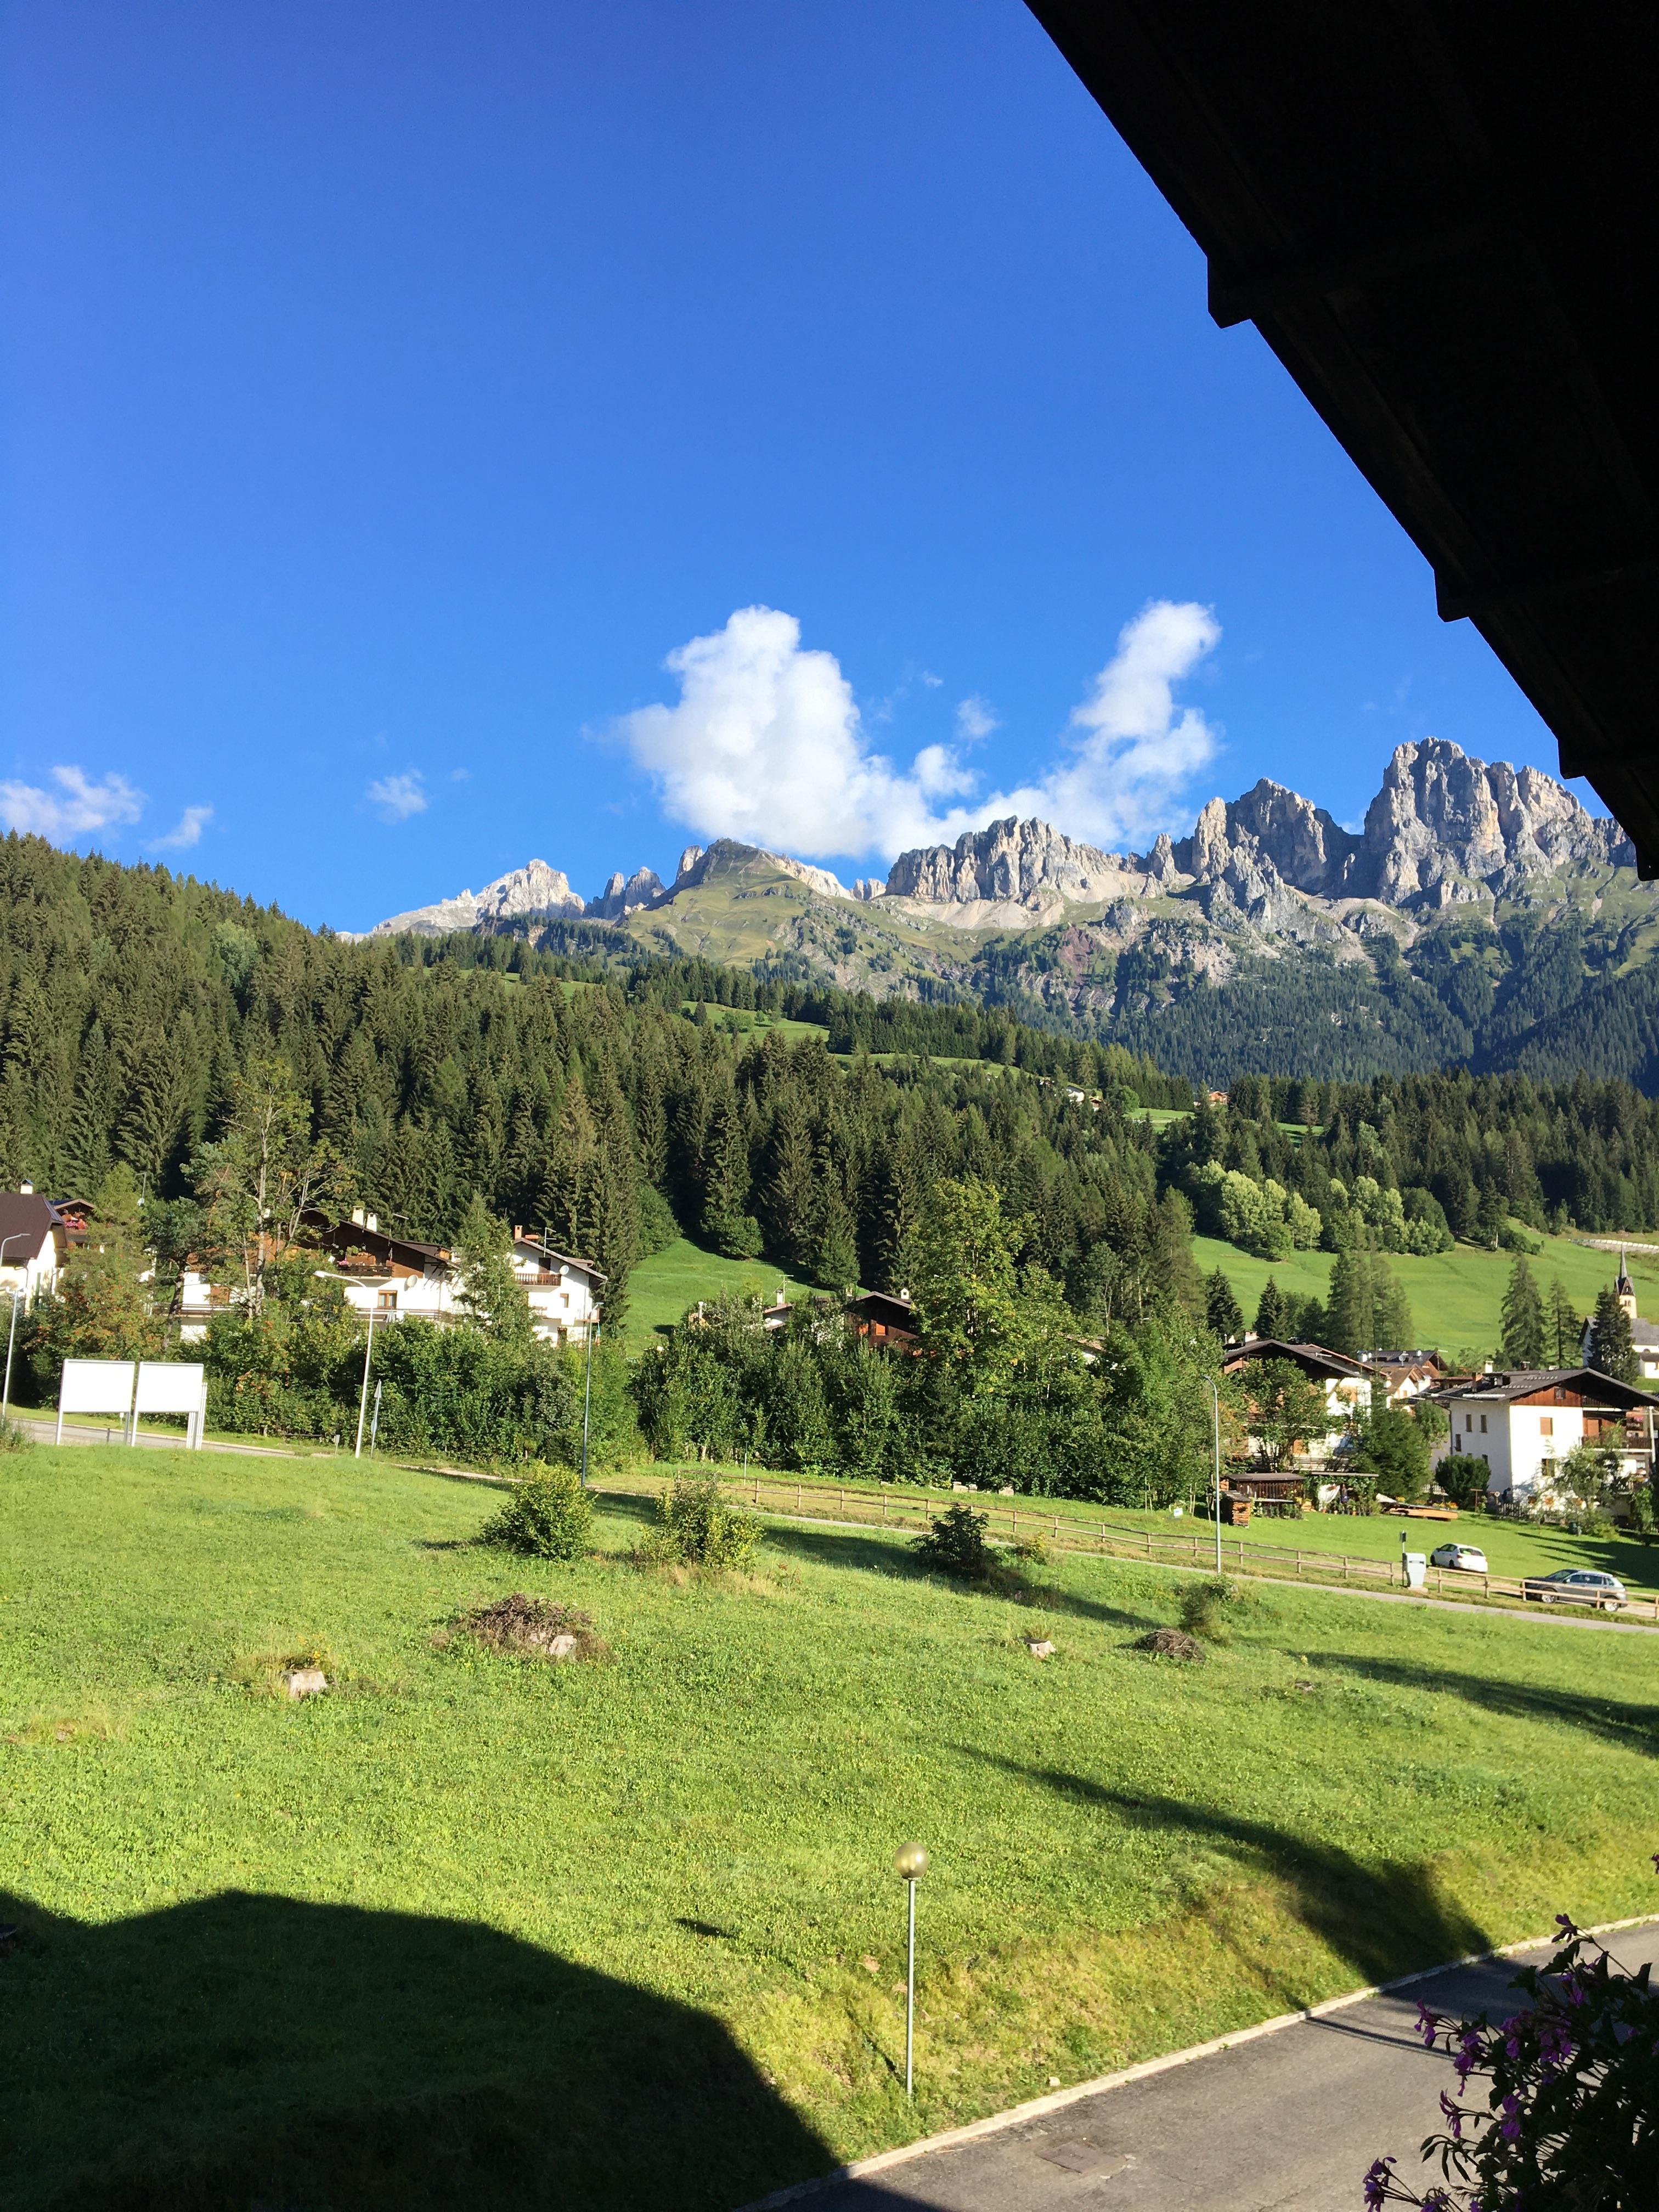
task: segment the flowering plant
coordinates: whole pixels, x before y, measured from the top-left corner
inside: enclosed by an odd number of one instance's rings
[[[1425,2048],[1444,2050],[1456,2069],[1458,2096],[1440,2095],[1447,2130],[1425,2140],[1422,2156],[1437,2160],[1445,2182],[1420,2196],[1399,2177],[1392,2157],[1376,2160],[1365,2176],[1364,2202],[1369,2212],[1394,2203],[1425,2212],[1650,2212],[1659,2204],[1659,2001],[1647,1963],[1633,1974],[1563,1914],[1559,1947],[1547,1966],[1520,1969],[1514,1981],[1527,2002],[1504,2021],[1457,2021],[1420,2007],[1418,2027]],[[1485,2105],[1462,2101],[1475,2076],[1487,2084]]]

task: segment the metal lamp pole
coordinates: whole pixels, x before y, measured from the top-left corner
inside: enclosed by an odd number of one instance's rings
[[[1216,1559],[1216,1572],[1218,1579],[1223,1572],[1221,1523],[1221,1489],[1218,1388],[1215,1377],[1206,1377],[1212,1399],[1214,1519]]]
[[[919,1842],[910,1841],[901,1844],[895,1858],[895,1868],[905,1882],[908,1894],[908,1926],[905,2088],[908,2100],[914,2098],[914,2063],[915,1916],[916,1882],[928,1865],[928,1853]]]
[[[15,1328],[20,1291],[15,1286],[12,1291],[12,1304],[4,1375],[3,1389],[0,1389],[0,1425],[9,1419],[9,1382],[12,1370]],[[13,1241],[24,1241],[32,1232],[21,1231],[0,1238],[0,1264],[3,1264],[5,1246]]]
[[[373,1334],[376,1312],[375,1308],[371,1308],[368,1316],[368,1326],[354,1458],[361,1459],[362,1455],[363,1436],[367,1412],[368,1384],[372,1356]]]
[[[587,1328],[580,1475],[580,1487],[586,1488],[588,1476],[592,1371],[593,1343],[599,1327],[597,1314],[591,1303]]]

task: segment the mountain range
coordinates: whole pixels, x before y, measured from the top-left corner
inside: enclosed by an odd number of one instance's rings
[[[1211,799],[1185,838],[1161,835],[1146,854],[1105,853],[1037,820],[1009,819],[897,857],[886,878],[844,885],[826,869],[730,840],[685,849],[671,884],[642,867],[584,900],[562,872],[538,860],[486,886],[388,918],[370,934],[513,932],[544,944],[628,945],[872,992],[1008,1005],[1024,1018],[1125,1043],[1178,1072],[1223,1080],[1232,1067],[1340,1078],[1455,1063],[1559,1075],[1582,1066],[1659,1088],[1659,888],[1638,879],[1635,850],[1616,822],[1589,815],[1566,787],[1534,768],[1483,763],[1443,738],[1397,747],[1358,831],[1285,787],[1265,779],[1232,802]]]

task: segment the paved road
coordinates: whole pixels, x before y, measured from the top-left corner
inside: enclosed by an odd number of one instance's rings
[[[1412,2031],[1419,2000],[1450,2012],[1509,2009],[1513,1961],[1456,1970],[1073,2103],[1060,2111],[865,2177],[833,2184],[799,2200],[803,2212],[1060,2212],[1060,2208],[1101,2208],[1101,2212],[1359,2212],[1363,2172],[1376,2155],[1395,2154],[1404,2174],[1437,2179],[1437,2169],[1418,2168],[1418,2145],[1439,2125],[1437,2095],[1455,2080],[1445,2057],[1425,2052]],[[1606,1939],[1626,1966],[1659,1959],[1659,1921]]]

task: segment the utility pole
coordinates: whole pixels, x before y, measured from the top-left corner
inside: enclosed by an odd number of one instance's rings
[[[360,1460],[362,1456],[363,1437],[368,1406],[368,1385],[372,1357],[373,1335],[376,1309],[371,1308],[368,1316],[368,1326],[354,1457]]]

